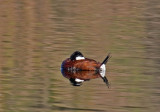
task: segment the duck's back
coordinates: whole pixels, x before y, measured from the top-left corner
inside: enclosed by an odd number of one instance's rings
[[[101,63],[97,62],[94,60],[86,58],[83,60],[70,60],[70,58],[69,58],[64,61],[63,62],[61,67],[63,68],[61,69],[74,70],[81,70],[84,71],[82,70],[87,71],[94,71],[99,69],[101,65]]]

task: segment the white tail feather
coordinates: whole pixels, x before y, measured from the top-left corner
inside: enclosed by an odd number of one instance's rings
[[[100,74],[103,78],[105,76],[106,68],[105,64],[102,64],[100,67]]]

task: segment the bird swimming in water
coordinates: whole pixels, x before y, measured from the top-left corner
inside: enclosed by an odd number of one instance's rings
[[[107,78],[105,76],[106,68],[106,64],[111,56],[109,55],[111,54],[108,54],[102,63],[96,61],[92,59],[86,58],[85,58],[81,52],[77,51],[76,51],[69,57],[71,58],[68,58],[62,62],[61,69],[61,71],[66,71],[76,73],[74,72],[83,71],[94,71],[99,73],[101,77],[104,81],[104,82],[108,82]]]
[[[86,58],[85,58],[81,52],[77,51],[76,51],[69,57],[71,58],[68,58],[62,62],[61,69],[71,71],[105,71],[106,69],[106,62],[107,64],[109,57],[110,59],[110,54],[108,54],[102,63],[96,61],[92,59]]]

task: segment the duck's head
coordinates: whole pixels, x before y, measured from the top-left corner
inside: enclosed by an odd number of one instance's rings
[[[81,60],[85,59],[82,53],[78,51],[75,51],[70,57],[71,60]]]
[[[85,80],[83,80],[76,78],[71,78],[69,79],[72,85],[75,86],[81,86],[84,81]]]

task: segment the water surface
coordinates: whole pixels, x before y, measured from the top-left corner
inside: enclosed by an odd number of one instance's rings
[[[99,0],[101,1],[91,0],[82,1],[74,0],[37,0],[39,1],[23,0],[7,1],[3,0],[0,6],[0,70],[0,112],[64,112],[116,112],[158,112],[160,108],[160,75],[160,54],[159,50],[160,36],[160,0],[148,0],[144,1],[138,0],[133,1],[127,0],[122,1],[108,0]],[[110,52],[112,56],[107,65],[107,71],[106,75],[111,85],[109,89],[100,78],[98,78],[85,82],[81,87],[73,87],[68,80],[62,76],[60,70],[61,62],[77,50],[81,51],[85,57],[92,58],[100,62],[102,62],[106,55]]]

